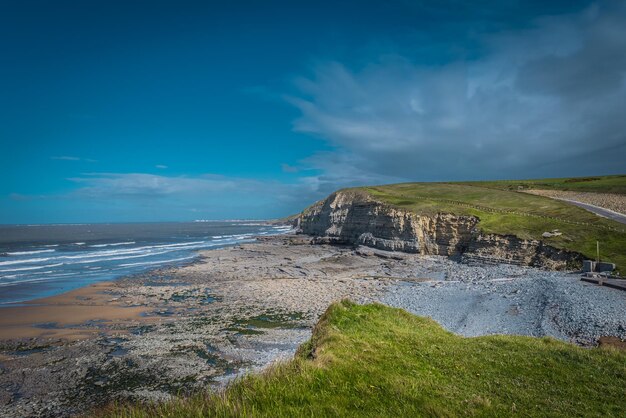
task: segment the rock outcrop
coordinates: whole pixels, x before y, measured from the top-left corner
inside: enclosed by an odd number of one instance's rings
[[[538,240],[528,240],[509,235],[483,234],[478,227],[479,217],[440,213],[435,215],[424,215],[383,203],[363,191],[355,190],[346,190],[333,193],[327,198],[306,209],[296,220],[296,225],[301,232],[315,237],[314,242],[351,245],[363,245],[386,250],[435,255],[456,256],[483,261],[535,266],[553,269],[562,269],[581,263],[583,258],[580,254],[552,247]]]

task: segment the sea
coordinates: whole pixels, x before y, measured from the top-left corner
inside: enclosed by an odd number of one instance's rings
[[[96,282],[110,280],[164,266],[180,265],[191,262],[198,256],[196,251],[220,248],[254,241],[256,236],[283,234],[291,230],[291,226],[275,225],[253,221],[197,221],[181,223],[76,224],[34,225],[0,225],[0,307],[18,305],[24,302],[61,293]]]

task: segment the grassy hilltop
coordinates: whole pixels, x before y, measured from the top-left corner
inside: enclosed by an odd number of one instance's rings
[[[422,214],[449,213],[461,215],[473,215],[480,219],[479,226],[483,232],[517,236],[526,239],[540,239],[553,246],[579,252],[590,258],[595,259],[596,249],[596,241],[600,241],[602,259],[616,263],[621,269],[626,268],[626,225],[600,217],[583,209],[562,201],[520,192],[518,186],[525,188],[547,188],[563,190],[570,188],[583,191],[626,193],[626,176],[593,177],[593,178],[449,183],[410,183],[360,188],[381,201]],[[561,231],[563,235],[546,239],[542,237],[543,232],[555,230]]]
[[[458,184],[463,184],[507,190],[516,190],[520,187],[526,189],[535,189],[558,190],[581,192],[612,193],[615,194],[626,194],[626,175],[613,175],[609,176],[597,176],[585,177],[520,180],[483,181],[471,182],[461,182]]]
[[[251,375],[234,383],[224,394],[198,396],[149,407],[119,407],[108,410],[105,416],[128,417],[167,416],[184,417],[216,416],[275,417],[324,416],[564,416],[621,416],[626,408],[626,352],[608,348],[585,349],[552,339],[512,336],[493,336],[466,338],[447,332],[432,320],[412,315],[404,311],[375,304],[364,306],[345,301],[332,305],[320,320],[310,341],[301,347],[294,360],[275,367],[260,375]]]

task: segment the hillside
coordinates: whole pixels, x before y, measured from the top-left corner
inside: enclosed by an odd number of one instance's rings
[[[383,249],[452,256],[460,255],[487,261],[503,262],[557,269],[580,267],[583,258],[596,259],[596,242],[600,243],[601,260],[613,262],[620,268],[626,267],[626,225],[598,216],[586,210],[564,201],[518,191],[517,182],[483,182],[478,183],[408,183],[357,188],[340,190],[305,210],[300,217],[300,227],[304,233],[324,238],[331,242],[374,246]],[[610,182],[614,188],[626,187],[626,176],[614,176],[588,181],[594,183]],[[581,184],[587,182],[561,179],[550,183],[554,188],[558,184]],[[623,195],[610,194],[621,199]]]
[[[515,236],[524,239],[543,240],[551,246],[581,253],[589,258],[595,258],[596,240],[601,242],[601,256],[604,260],[614,262],[620,266],[626,266],[626,234],[624,225],[601,217],[565,202],[510,190],[487,188],[473,184],[417,183],[408,183],[395,185],[368,187],[362,189],[380,201],[421,214],[450,213],[458,215],[476,216],[479,220],[478,226],[483,233]],[[559,229],[562,235],[543,239],[542,233]]]
[[[626,408],[624,389],[626,382],[626,352],[608,348],[585,349],[551,339],[511,336],[493,336],[465,338],[447,332],[432,320],[411,315],[404,311],[375,304],[362,306],[346,301],[333,304],[321,318],[310,341],[301,346],[294,360],[274,367],[260,375],[251,375],[236,382],[222,394],[179,399],[155,406],[119,406],[110,408],[102,415],[110,417],[189,416],[459,416],[507,416],[520,414],[526,416],[620,416]]]
[[[507,190],[530,189],[557,190],[581,192],[609,193],[626,195],[626,175],[613,175],[609,176],[596,176],[565,178],[532,179],[526,180],[510,180],[490,181],[460,182],[454,183]]]

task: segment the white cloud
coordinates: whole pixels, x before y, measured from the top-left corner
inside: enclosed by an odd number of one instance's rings
[[[159,207],[160,211],[167,213],[168,208],[174,210],[191,207],[200,208],[207,213],[226,213],[239,216],[248,216],[253,213],[258,217],[276,216],[301,210],[304,205],[321,198],[331,191],[320,186],[321,179],[305,177],[298,179],[292,183],[283,183],[275,181],[260,181],[255,179],[231,177],[209,174],[197,176],[166,176],[143,173],[86,173],[81,176],[67,179],[80,186],[63,197],[100,202],[104,205],[122,205]]]
[[[51,156],[53,157],[49,157],[53,160],[71,161],[75,161],[94,162],[97,162],[97,160],[87,158],[83,158],[71,156]]]
[[[252,181],[240,179],[236,179],[213,175],[207,175],[196,177],[171,177],[141,173],[88,173],[80,177],[70,178],[69,180],[82,185],[76,192],[81,195],[96,197],[117,196],[158,197],[199,193],[215,193],[229,190],[236,191],[246,190],[252,187]]]
[[[282,171],[288,173],[296,173],[300,171],[301,170],[297,167],[284,163],[280,165],[282,166],[281,167]]]
[[[379,179],[434,180],[598,174],[623,171],[626,154],[626,120],[623,116],[626,90],[626,3],[602,3],[578,14],[540,19],[530,29],[484,36],[482,42],[489,52],[484,57],[474,60],[460,60],[443,65],[424,65],[389,51],[381,51],[379,58],[356,70],[335,61],[316,65],[310,78],[300,78],[295,81],[296,93],[286,99],[301,111],[301,116],[293,123],[296,131],[312,134],[330,142],[337,149],[331,156],[337,163],[329,163],[329,153],[308,159],[309,167],[321,169],[325,178],[340,182],[335,186]]]
[[[80,161],[81,159],[81,158],[69,156],[54,156],[50,158],[54,160],[77,161]]]

